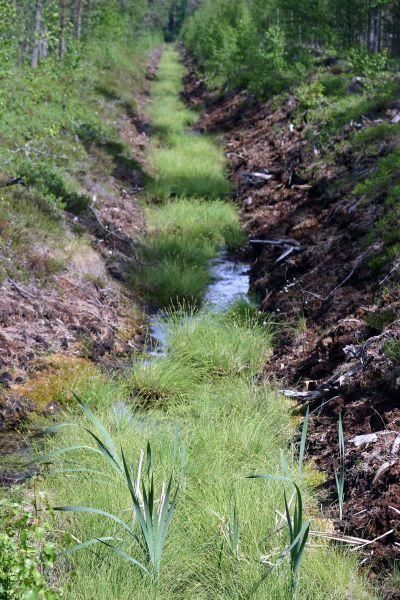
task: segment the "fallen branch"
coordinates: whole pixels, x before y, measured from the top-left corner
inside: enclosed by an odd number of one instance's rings
[[[36,296],[35,296],[26,290],[25,290],[17,284],[14,280],[9,277],[7,277],[7,281],[11,284],[11,286],[15,288],[21,295],[25,297],[29,297],[33,299],[36,299]]]
[[[89,210],[93,215],[96,221],[102,230],[106,232],[108,236],[112,237],[126,244],[130,244],[134,245],[134,243],[132,239],[122,236],[117,233],[109,228],[108,225],[106,225],[102,222],[94,208],[91,206],[88,207]]]
[[[351,549],[351,551],[356,551],[362,549],[366,546],[374,543],[393,533],[394,530],[392,529],[377,537],[372,540],[367,541],[364,543],[356,547]]]
[[[256,245],[259,244],[263,244],[277,246],[291,246],[298,250],[298,252],[301,248],[300,243],[293,239],[286,239],[282,238],[280,239],[269,239],[265,240],[259,239],[250,239],[248,243]]]
[[[296,251],[296,248],[292,246],[287,246],[286,249],[279,257],[276,261],[276,263],[278,263],[285,259],[295,251]]]
[[[286,397],[293,398],[299,398],[308,400],[312,400],[317,399],[322,397],[322,391],[318,390],[312,391],[304,391],[304,392],[293,390],[288,389],[284,390],[280,390],[282,394]]]
[[[23,181],[22,177],[16,177],[18,178],[11,179],[5,182],[1,182],[0,184],[0,188],[8,187],[22,183]]]

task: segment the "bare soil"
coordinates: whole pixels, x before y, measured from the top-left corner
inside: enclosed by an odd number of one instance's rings
[[[30,388],[26,384],[40,370],[49,368],[45,361],[52,355],[79,360],[83,358],[101,365],[118,365],[126,361],[133,350],[139,348],[142,340],[142,320],[137,297],[129,291],[127,283],[136,258],[135,250],[138,239],[145,226],[139,205],[139,199],[142,192],[142,177],[146,164],[145,154],[148,138],[146,132],[147,122],[143,110],[148,94],[148,84],[154,75],[161,52],[154,51],[147,69],[147,86],[139,93],[132,92],[140,107],[134,115],[124,114],[117,124],[123,139],[132,150],[132,160],[119,163],[111,176],[105,177],[98,173],[96,148],[92,149],[93,173],[88,173],[82,183],[82,191],[92,197],[92,207],[80,217],[67,214],[63,225],[65,239],[70,241],[73,248],[69,262],[63,271],[47,279],[44,285],[32,269],[29,281],[21,283],[7,278],[0,286],[0,430],[16,429],[34,410],[48,412],[53,407],[37,404],[23,391]],[[78,229],[85,241],[77,244],[74,232]],[[46,254],[47,249],[39,249]]]

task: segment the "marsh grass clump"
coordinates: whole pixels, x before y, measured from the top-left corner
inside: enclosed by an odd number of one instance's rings
[[[174,234],[194,243],[204,239],[215,245],[225,245],[231,250],[237,250],[243,245],[245,238],[241,228],[236,209],[232,204],[219,200],[209,201],[205,198],[183,198],[171,200],[159,206],[150,206],[146,208],[146,216],[150,229],[150,233],[161,235]]]
[[[147,198],[151,201],[145,209],[149,229],[148,234],[140,250],[141,267],[133,277],[133,281],[139,283],[153,303],[159,306],[178,305],[182,300],[200,305],[210,279],[208,262],[217,255],[219,248],[224,246],[232,250],[238,250],[244,241],[237,212],[232,205],[221,200],[231,189],[225,174],[223,154],[213,138],[201,135],[188,128],[195,124],[198,115],[187,109],[179,97],[185,71],[175,50],[166,48],[161,59],[157,76],[152,85],[152,100],[150,112],[153,133],[155,138],[149,154],[151,168],[146,187]]]
[[[204,372],[211,378],[231,376],[243,374],[254,375],[269,355],[272,335],[268,328],[255,322],[242,323],[239,319],[234,319],[218,314],[199,312],[199,314],[185,318],[175,317],[170,344],[170,353],[177,357],[181,363]]]
[[[71,588],[71,599],[86,598],[88,589],[99,599],[140,598],[183,598],[218,597],[223,599],[253,596],[258,600],[291,598],[284,564],[266,578],[262,557],[276,555],[277,549],[287,546],[285,531],[275,534],[276,512],[282,505],[281,482],[270,481],[267,494],[245,478],[249,473],[276,472],[282,463],[282,448],[289,445],[294,432],[289,420],[290,404],[269,383],[257,384],[243,364],[256,366],[255,351],[260,357],[260,343],[266,349],[268,336],[251,326],[247,334],[255,340],[250,354],[248,341],[241,350],[238,340],[247,326],[243,324],[232,327],[220,315],[213,316],[210,322],[188,309],[189,314],[180,335],[177,324],[183,319],[182,311],[168,317],[174,321],[169,354],[164,359],[164,389],[171,388],[162,403],[149,401],[144,408],[130,399],[129,378],[124,395],[117,395],[126,407],[121,417],[115,417],[116,386],[94,389],[85,393],[85,404],[90,403],[94,417],[100,421],[104,432],[82,421],[82,415],[70,410],[70,420],[75,426],[59,428],[57,437],[46,437],[47,464],[52,464],[43,472],[45,489],[51,490],[54,505],[65,508],[57,529],[67,529],[66,550],[78,545],[80,551],[69,555],[72,565],[59,564],[67,579],[71,565],[76,571]],[[113,457],[120,461],[122,448],[128,465],[132,465],[131,480],[136,490],[140,451],[149,441],[151,447],[155,487],[153,515],[158,514],[159,491],[174,469],[173,437],[178,426],[187,443],[184,478],[175,470],[174,483],[179,486],[179,497],[162,554],[161,568],[155,581],[125,555],[106,545],[110,544],[144,566],[149,572],[153,569],[139,543],[135,543],[120,521],[142,539],[142,534],[126,477],[113,466]],[[372,599],[362,580],[355,575],[355,561],[318,541],[304,553],[297,591],[299,598],[336,600],[343,597]],[[175,388],[182,363],[187,370],[184,377],[191,383],[182,396]],[[228,360],[223,345],[233,354],[243,352],[236,363],[236,374],[229,367],[221,377]],[[303,497],[312,508],[314,501],[305,476],[301,486]],[[216,370],[211,364],[210,345],[217,359],[222,351],[222,358]],[[234,528],[227,545],[223,522]],[[231,488],[235,489],[235,517],[231,516]],[[85,428],[92,431],[109,450],[111,458],[102,447]],[[216,342],[226,324],[227,328],[221,343]],[[58,451],[64,447],[72,448],[67,454]],[[75,507],[87,507],[88,511],[78,511]],[[107,436],[113,440],[114,450],[109,444]],[[101,452],[87,451],[87,445]],[[288,458],[289,468],[296,468]]]
[[[181,258],[176,259],[172,258],[165,258],[157,264],[149,265],[145,265],[143,271],[139,273],[139,281],[147,287],[147,295],[155,305],[163,307],[163,306],[176,305],[182,300],[186,300],[199,305],[201,303],[205,289],[210,280],[207,265],[186,264]]]
[[[158,74],[152,86],[152,103],[149,111],[154,135],[157,139],[150,152],[151,174],[146,186],[148,197],[153,198],[166,199],[179,196],[202,197],[209,199],[218,199],[229,194],[230,185],[225,175],[223,154],[212,137],[200,135],[190,129],[197,121],[197,114],[187,109],[179,97],[182,86],[182,80],[185,70],[178,59],[176,51],[168,47],[164,52],[160,62]]]
[[[224,168],[224,159],[221,151],[211,139],[197,136],[192,133],[185,132],[180,134],[175,134],[168,139],[168,145],[154,146],[149,155],[153,170],[153,174],[146,187],[149,197],[164,199],[182,196],[205,197],[209,199],[218,199],[227,195],[230,190],[230,185],[225,175]]]
[[[146,208],[146,215],[149,226],[149,232],[140,250],[140,255],[142,266],[134,276],[134,280],[143,288],[148,289],[147,293],[153,303],[160,306],[178,305],[182,300],[199,305],[202,301],[205,289],[210,280],[208,262],[217,255],[219,247],[225,246],[235,251],[242,245],[244,237],[241,230],[236,210],[230,204],[220,201],[209,202],[201,199],[180,198],[176,200],[171,200],[160,206],[151,206]]]
[[[134,366],[132,375],[125,384],[134,396],[134,402],[142,406],[147,406],[162,405],[167,401],[171,401],[188,397],[195,389],[202,377],[201,371],[179,363],[175,356],[168,356],[146,362],[139,362]]]

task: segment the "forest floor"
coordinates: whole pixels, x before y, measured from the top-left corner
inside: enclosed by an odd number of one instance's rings
[[[347,119],[319,145],[318,134],[330,125],[329,115],[322,124],[313,119],[314,113],[304,109],[295,93],[261,105],[243,92],[216,96],[207,91],[202,75],[191,59],[186,58],[189,69],[184,96],[191,106],[205,106],[205,112],[196,128],[202,132],[222,132],[236,197],[249,238],[262,241],[253,245],[255,257],[251,270],[252,289],[261,300],[262,309],[273,313],[281,324],[276,348],[264,371],[266,378],[275,377],[287,395],[311,406],[309,457],[331,475],[324,486],[329,500],[335,490],[333,452],[338,442],[338,415],[342,412],[346,443],[345,465],[346,491],[343,520],[335,525],[344,533],[378,540],[368,546],[367,562],[381,568],[380,557],[390,561],[399,559],[400,461],[400,373],[399,354],[388,352],[391,347],[398,350],[400,330],[399,254],[386,263],[386,269],[375,269],[370,257],[382,255],[386,231],[382,223],[389,209],[381,197],[372,202],[366,191],[354,192],[355,184],[372,181],[382,170],[379,162],[396,149],[400,107],[396,93],[383,98],[373,96],[369,106],[360,106],[358,114]],[[326,67],[324,75],[337,90],[342,86],[343,70],[335,64]],[[364,85],[355,78],[347,83],[346,98],[355,99]],[[392,186],[398,181],[395,169],[389,176]],[[398,215],[395,211],[391,226],[398,229]],[[377,223],[380,227],[378,235],[370,235]]]

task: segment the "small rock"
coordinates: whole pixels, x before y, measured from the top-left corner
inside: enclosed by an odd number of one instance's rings
[[[356,448],[361,446],[369,443],[373,443],[377,441],[378,437],[376,433],[371,433],[373,434],[368,434],[360,435],[356,436],[352,439],[350,441],[355,444]]]
[[[5,372],[0,373],[0,383],[3,387],[8,388],[10,387],[10,383],[12,380],[12,376],[7,371],[3,371]]]

